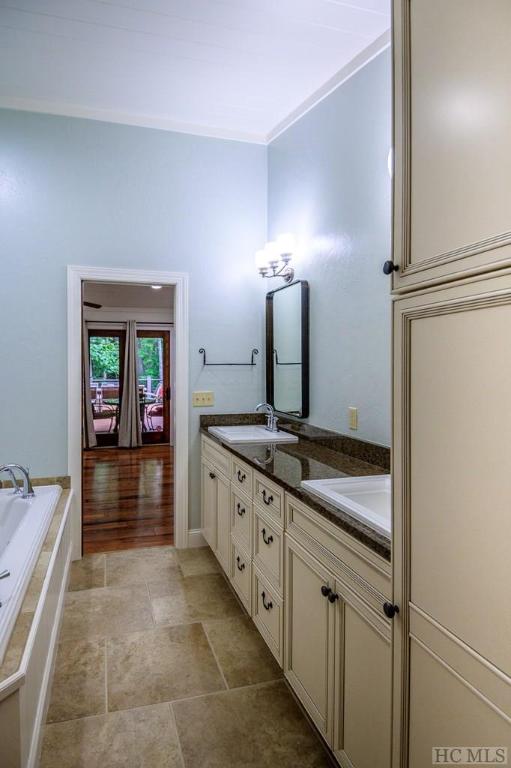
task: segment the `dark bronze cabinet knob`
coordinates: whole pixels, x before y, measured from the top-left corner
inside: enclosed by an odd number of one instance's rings
[[[328,598],[329,602],[333,604],[334,603],[339,599],[339,595],[336,593],[331,592],[328,596]]]
[[[215,479],[216,477],[216,476],[213,472],[209,472],[209,476],[211,479]]]
[[[383,611],[386,616],[390,619],[392,619],[398,612],[399,614],[399,607],[389,602],[385,602],[383,606]]]
[[[393,272],[399,270],[399,266],[395,264],[390,260],[386,260],[383,266],[383,271],[385,275],[389,275]]]
[[[321,592],[322,596],[327,597],[331,594],[331,588],[325,585],[324,584],[321,588]]]

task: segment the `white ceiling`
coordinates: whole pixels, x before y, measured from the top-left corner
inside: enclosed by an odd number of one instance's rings
[[[263,142],[305,102],[309,107],[314,94],[367,48],[381,45],[380,37],[390,28],[390,0],[0,0],[0,106],[17,108]]]
[[[117,284],[85,282],[83,289],[83,300],[101,304],[103,309],[111,307],[146,309],[168,309],[173,306],[174,287],[163,287],[159,290],[153,290],[149,285]]]

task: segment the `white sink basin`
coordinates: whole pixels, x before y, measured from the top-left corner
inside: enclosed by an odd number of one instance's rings
[[[308,491],[368,525],[380,533],[389,538],[391,534],[391,475],[386,475],[355,477],[322,480],[302,481],[301,486]]]
[[[208,431],[213,435],[228,443],[250,443],[254,444],[261,443],[293,443],[298,442],[298,437],[283,431],[275,432],[268,431],[263,425],[244,425],[242,426],[227,426],[223,427],[217,426],[209,427]]]

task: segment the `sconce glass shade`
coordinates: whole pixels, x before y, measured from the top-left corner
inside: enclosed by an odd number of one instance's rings
[[[256,267],[260,272],[264,273],[268,268],[268,259],[267,254],[265,249],[261,249],[256,252],[255,257],[255,261]]]
[[[280,253],[279,248],[276,241],[268,241],[264,249],[265,251],[268,265],[271,266],[278,264],[280,257]]]
[[[290,233],[286,233],[278,236],[276,243],[279,254],[283,261],[289,261],[292,255],[295,251],[295,240],[294,236]]]
[[[256,266],[261,276],[270,278],[280,276],[288,283],[294,278],[294,271],[289,264],[293,254],[295,246],[294,236],[290,234],[281,235],[274,241],[267,242],[264,248],[257,251],[255,255],[255,260]]]

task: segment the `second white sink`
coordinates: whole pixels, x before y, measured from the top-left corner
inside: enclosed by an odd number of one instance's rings
[[[391,475],[378,475],[372,476],[354,477],[322,480],[302,481],[301,486],[310,492],[368,525],[375,530],[389,538],[391,534]]]
[[[243,425],[241,426],[212,426],[207,429],[213,435],[228,443],[250,443],[254,444],[261,443],[293,443],[298,442],[298,437],[283,431],[275,432],[268,431],[263,425]]]

